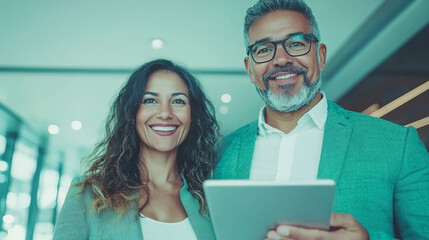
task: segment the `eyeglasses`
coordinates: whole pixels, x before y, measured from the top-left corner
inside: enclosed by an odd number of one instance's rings
[[[277,44],[281,43],[286,52],[291,56],[301,56],[306,54],[310,51],[311,47],[311,43],[314,38],[316,43],[318,40],[312,33],[306,34],[300,33],[289,36],[288,38],[281,40],[268,42],[256,43],[252,45],[248,46],[248,50],[247,55],[251,55],[252,59],[257,63],[264,63],[270,61],[274,58],[277,48]]]

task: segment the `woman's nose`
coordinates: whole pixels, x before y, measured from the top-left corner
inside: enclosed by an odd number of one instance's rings
[[[170,104],[161,104],[159,108],[157,113],[157,117],[161,118],[162,119],[167,119],[172,117],[172,110]]]

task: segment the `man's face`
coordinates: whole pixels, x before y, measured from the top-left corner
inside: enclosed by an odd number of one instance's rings
[[[311,42],[311,50],[306,55],[294,57],[290,56],[283,48],[282,44],[278,44],[276,53],[274,57],[271,61],[264,63],[255,63],[250,56],[245,58],[245,63],[247,71],[251,80],[256,86],[258,91],[268,106],[278,111],[288,112],[297,110],[311,101],[318,90],[320,86],[319,76],[325,68],[326,51],[326,47],[323,43],[317,51],[315,40]],[[253,23],[249,29],[249,44],[251,45],[262,40],[267,41],[273,41],[285,39],[290,35],[298,33],[312,33],[311,27],[307,19],[301,14],[295,11],[283,10],[277,10],[262,17]]]

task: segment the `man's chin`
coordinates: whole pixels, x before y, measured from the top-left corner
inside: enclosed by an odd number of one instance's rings
[[[301,90],[301,88],[297,89],[296,86],[296,84],[283,84],[285,85],[281,85],[274,87],[276,88],[270,88],[271,92],[276,95],[279,96],[293,97],[299,94]]]
[[[309,104],[315,96],[319,88],[311,89],[303,87],[305,88],[300,90],[295,93],[287,93],[283,90],[281,93],[276,93],[271,90],[267,91],[263,91],[257,88],[259,94],[263,99],[266,104],[272,109],[281,112],[294,112],[299,110]]]
[[[283,82],[283,83],[279,81],[271,80],[268,84],[269,88],[273,90],[274,89],[288,89],[292,88],[297,85],[300,85],[299,82],[293,81],[295,82]]]

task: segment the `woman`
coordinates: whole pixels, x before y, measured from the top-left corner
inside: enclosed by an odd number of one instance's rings
[[[90,157],[91,165],[83,178],[74,180],[68,193],[57,222],[53,239],[142,239],[146,240],[179,239],[215,239],[213,229],[207,216],[206,203],[201,184],[212,172],[216,156],[215,145],[219,127],[215,119],[213,107],[204,94],[196,79],[185,69],[167,60],[150,61],[135,71],[120,92],[113,105],[106,126],[106,138],[96,148]]]

